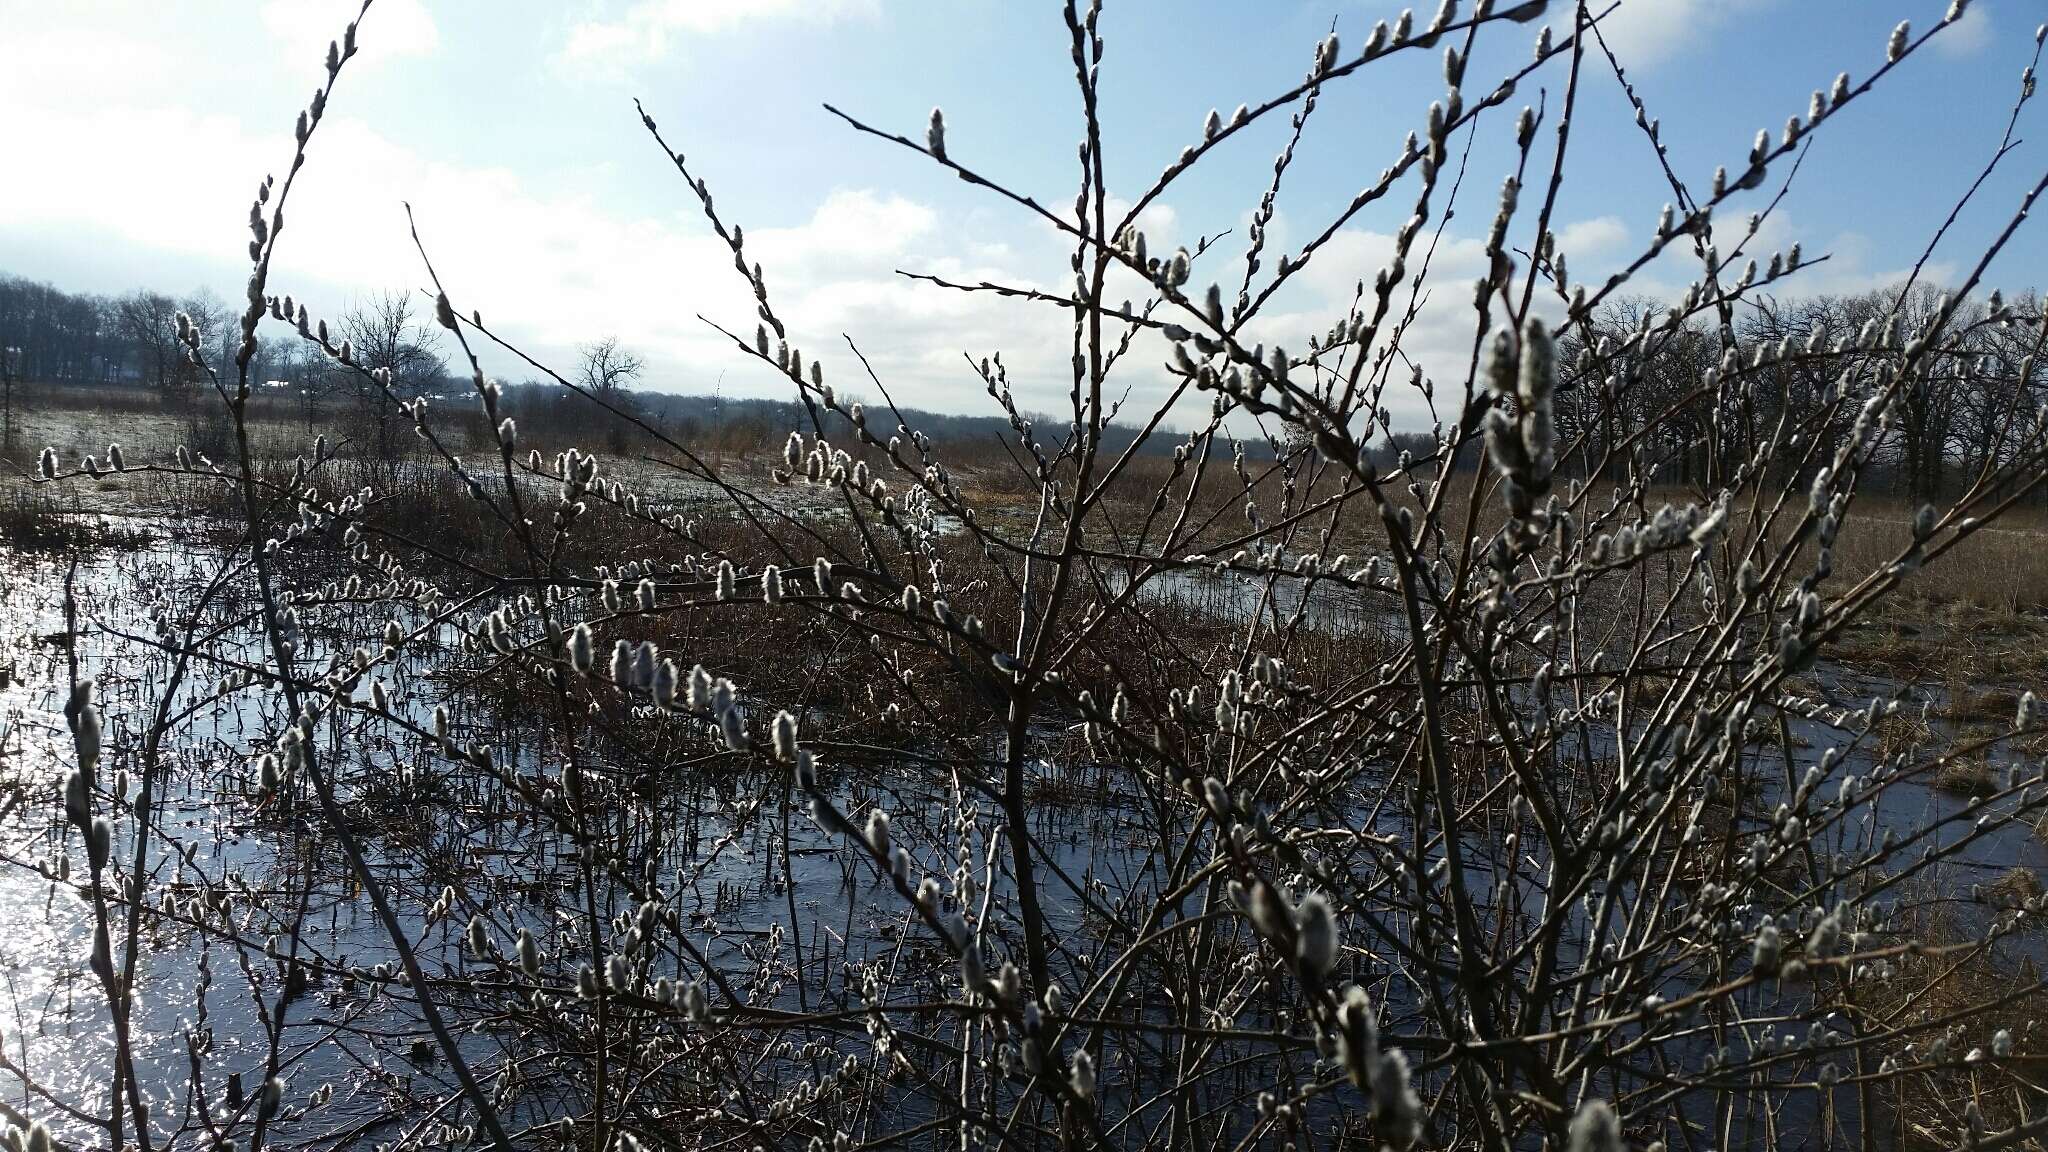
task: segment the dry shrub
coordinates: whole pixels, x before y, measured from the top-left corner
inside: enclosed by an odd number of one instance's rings
[[[50,701],[74,728],[59,822],[38,806],[32,883],[73,894],[117,1052],[134,1040],[121,973],[160,927],[243,961],[245,978],[205,990],[272,1026],[217,1049],[188,1033],[172,1087],[207,1109],[148,1108],[158,1081],[120,1072],[76,1104],[83,1140],[149,1123],[161,1146],[387,1140],[509,1146],[1256,1148],[1351,1140],[1360,1147],[1692,1146],[1708,1118],[1756,1118],[1747,1140],[1825,1143],[1845,1117],[1873,1132],[1883,1107],[1824,1086],[1934,1030],[1983,1028],[2035,991],[1998,982],[1998,937],[1959,890],[2000,834],[2048,808],[2042,787],[1983,805],[1925,804],[1924,781],[1982,798],[1997,782],[1987,757],[1908,709],[1880,716],[1823,699],[1836,638],[1916,682],[1979,671],[1927,657],[2044,588],[1998,502],[2048,480],[2048,425],[2013,419],[1972,483],[1926,514],[1866,498],[1924,463],[1913,414],[1929,392],[2027,361],[2048,345],[2041,308],[1993,306],[1974,280],[1820,301],[1788,320],[1774,294],[1804,266],[1793,249],[1727,268],[1756,235],[1722,223],[1867,88],[1848,82],[1706,188],[1673,187],[1673,216],[1615,279],[1558,284],[1538,123],[1586,109],[1493,110],[1581,65],[1622,73],[1575,21],[1497,83],[1465,74],[1475,40],[1528,35],[1539,4],[1499,2],[1350,47],[1322,40],[1306,79],[1224,123],[1149,186],[1111,191],[1098,153],[1100,27],[1076,5],[1067,14],[1091,160],[1071,219],[975,168],[986,142],[863,128],[998,193],[1072,244],[1073,294],[985,286],[1075,323],[1064,415],[1031,430],[1001,370],[972,365],[1014,439],[956,452],[834,388],[871,379],[838,337],[798,331],[738,220],[649,113],[642,124],[736,268],[734,356],[792,390],[799,422],[770,458],[725,468],[719,451],[658,430],[597,441],[645,445],[651,464],[554,444],[480,375],[463,403],[414,408],[419,440],[385,459],[314,460],[265,439],[252,405],[224,406],[232,458],[140,473],[195,484],[221,535],[179,587],[108,581],[102,606],[143,601],[134,636],[102,637],[103,696],[65,682]],[[1268,337],[1267,301],[1334,256],[1264,247],[1290,145],[1260,199],[1240,274],[1217,251],[1159,252],[1137,217],[1249,125],[1301,127],[1322,92],[1415,47],[1443,53],[1449,89],[1360,202],[1394,211],[1393,262],[1337,313]],[[1481,181],[1447,176],[1468,132],[1520,153],[1490,215],[1471,351],[1445,359],[1409,340],[1436,237]],[[267,277],[289,186],[263,186],[244,324],[304,347],[380,402],[388,383],[310,325],[284,325]],[[1952,1132],[1958,1086],[2016,1073],[2001,1040],[1989,1061],[1945,1051],[1893,1077],[1901,1132]],[[309,1048],[362,1067],[445,1066],[348,1094],[270,1080],[255,1101],[215,1086],[246,1068],[291,1069]],[[224,871],[217,829],[154,818],[155,787],[208,800],[277,848],[248,870]],[[1666,252],[1704,262],[1671,303],[1625,300],[1628,272]],[[438,322],[467,353],[501,341],[426,265]],[[1880,613],[1904,589],[1983,609],[1913,624]],[[1104,428],[1115,418],[1173,456],[1125,459]],[[195,366],[229,399],[250,389],[247,364],[204,362]],[[2035,1137],[2039,1122],[1985,1105],[2007,1145]],[[2021,211],[1973,226],[1988,265]],[[38,484],[97,485],[53,453]],[[1437,414],[1425,435],[1394,433],[1395,407]],[[1901,26],[1887,52],[1904,60],[1925,43]],[[2013,877],[1997,902],[2040,903]],[[309,111],[289,172],[320,127]]]

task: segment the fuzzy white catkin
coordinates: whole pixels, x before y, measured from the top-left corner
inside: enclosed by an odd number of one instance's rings
[[[1326,979],[1335,968],[1340,954],[1340,942],[1334,912],[1328,900],[1320,893],[1311,892],[1305,896],[1296,910],[1297,951],[1302,971],[1316,980]]]
[[[593,662],[592,634],[587,624],[578,624],[572,632],[568,647],[570,663],[573,670],[580,674],[587,674],[591,669]]]
[[[1097,1087],[1095,1066],[1092,1056],[1083,1048],[1075,1052],[1070,1063],[1069,1086],[1077,1097],[1085,1101],[1093,1099]]]
[[[1624,1145],[1620,1121],[1612,1106],[1605,1100],[1596,1098],[1587,1101],[1581,1105],[1569,1128],[1569,1152],[1623,1152]]]
[[[793,763],[796,759],[798,735],[796,717],[786,709],[778,712],[774,719],[772,732],[774,751],[778,760],[787,763]]]
[[[77,710],[75,739],[78,767],[85,773],[91,773],[99,762],[101,750],[101,726],[99,712],[93,700],[91,681],[81,683],[75,692],[80,704]]]
[[[1781,939],[1779,931],[1774,923],[1767,921],[1759,927],[1756,934],[1752,954],[1753,965],[1757,970],[1767,972],[1775,971],[1779,964],[1781,949]]]
[[[91,957],[91,969],[105,980],[111,980],[113,976],[110,933],[107,919],[103,917],[95,920]]]
[[[111,825],[104,816],[93,818],[88,843],[89,861],[92,871],[96,874],[105,868],[111,853]]]
[[[701,983],[693,981],[684,986],[681,998],[686,1017],[694,1024],[701,1027],[712,1022],[706,994]]]
[[[747,744],[744,721],[741,710],[736,706],[731,706],[720,711],[717,718],[725,745],[729,751],[738,752],[745,751]]]

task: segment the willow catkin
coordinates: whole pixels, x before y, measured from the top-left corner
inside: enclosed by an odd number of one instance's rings
[[[1327,898],[1319,892],[1311,892],[1305,896],[1297,907],[1295,917],[1298,961],[1304,974],[1316,980],[1326,979],[1335,968],[1339,958],[1340,946],[1335,914]]]
[[[593,641],[591,631],[587,624],[579,624],[572,630],[568,646],[568,659],[573,670],[580,674],[586,674],[591,670],[593,663]]]
[[[1568,1152],[1623,1152],[1625,1146],[1619,1117],[1607,1100],[1594,1098],[1581,1105],[1569,1128]]]
[[[671,709],[675,706],[678,687],[678,668],[674,661],[663,659],[655,670],[651,691],[656,704],[663,709]]]
[[[1074,1095],[1083,1101],[1093,1101],[1097,1086],[1095,1066],[1093,1058],[1086,1049],[1077,1049],[1070,1059],[1069,1086]]]
[[[77,765],[89,778],[99,762],[101,751],[101,726],[99,712],[95,702],[92,681],[84,681],[74,689],[73,699],[76,711],[74,735]]]
[[[777,759],[785,763],[795,763],[797,750],[797,721],[795,716],[787,710],[777,712],[772,727],[773,748]]]

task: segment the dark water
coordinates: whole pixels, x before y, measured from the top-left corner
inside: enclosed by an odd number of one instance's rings
[[[165,1131],[190,1118],[193,1043],[215,1106],[230,1073],[255,1086],[272,1048],[250,988],[275,1006],[287,953],[314,963],[308,987],[288,1005],[279,1045],[287,1114],[318,1097],[293,1139],[343,1132],[423,1088],[453,1092],[449,1070],[418,1047],[425,1033],[411,1004],[347,973],[395,961],[389,942],[306,798],[258,801],[252,760],[285,725],[277,695],[248,688],[219,694],[212,668],[180,686],[153,810],[146,902],[171,898],[175,917],[150,918],[140,940],[134,1010],[137,1071]],[[16,789],[0,833],[0,1041],[12,1068],[0,1073],[0,1098],[78,1138],[96,1134],[61,1109],[105,1114],[114,1058],[105,1000],[86,964],[92,927],[84,848],[62,820],[61,783],[73,760],[62,708],[71,665],[100,686],[108,738],[101,787],[115,787],[163,695],[173,661],[150,644],[153,608],[192,603],[227,553],[203,531],[156,526],[146,547],[84,552],[77,565],[55,553],[0,554],[0,662],[12,682],[0,696],[0,789]],[[898,991],[945,996],[951,968],[914,943],[901,900],[808,819],[786,814],[783,786],[753,773],[635,780],[621,782],[641,792],[643,862],[701,953],[746,986],[755,1003],[789,1008],[857,1005],[847,973],[872,960],[912,973]],[[550,954],[549,982],[573,987],[584,893],[573,847],[493,782],[452,768],[400,727],[375,720],[321,726],[321,755],[430,977],[485,975],[459,947],[464,924],[478,913],[502,948],[527,926]],[[1072,884],[1106,902],[1150,903],[1155,842],[1140,803],[1055,719],[1033,733],[1048,758],[1033,762],[1034,785],[1056,800],[1033,806],[1035,829],[1063,878],[1048,880],[1049,914],[1063,927],[1086,919]],[[1991,914],[1966,894],[2009,868],[2048,869],[2048,850],[2024,823],[1993,824],[1973,837],[1981,811],[1922,780],[1889,785],[1830,834],[1841,851],[1869,845],[1880,832],[1935,828],[1935,847],[1971,842],[1928,877],[1976,924]],[[978,892],[1008,885],[983,841],[961,862],[946,851],[974,801],[908,761],[830,767],[827,783],[850,814],[884,805],[927,870],[971,872]],[[1302,582],[1227,575],[1158,578],[1140,592],[1149,604],[1233,620],[1260,614],[1341,635],[1393,635],[1386,602],[1323,582],[1304,603]],[[424,728],[437,702],[456,701],[455,738],[489,746],[497,763],[536,778],[556,769],[539,758],[544,716],[479,703],[463,690],[453,628],[440,630],[451,650],[388,677],[401,710]],[[231,584],[210,613],[209,655],[262,664],[245,590]],[[333,606],[302,655],[311,668],[379,632],[383,619]],[[1820,686],[1845,707],[1882,695],[1913,709],[1938,698],[1882,678],[1823,668]],[[1847,734],[1819,720],[1794,720],[1796,775]],[[519,1052],[520,1037],[483,1030],[463,1036],[464,1050],[480,1069]],[[1367,804],[1335,818],[1388,836],[1406,832],[1402,811]],[[1058,959],[1068,989],[1087,985],[1096,958],[1083,943]],[[1838,760],[1821,790],[1876,767],[1867,745]],[[632,912],[634,894],[611,882],[595,897],[605,918]],[[1782,773],[1756,767],[1766,810],[1782,792]],[[67,574],[80,623],[76,648],[64,641]],[[116,821],[115,857],[132,854],[134,818]],[[694,971],[673,949],[659,956],[651,975]],[[445,886],[459,893],[444,917],[426,914]],[[1491,884],[1484,860],[1472,860],[1473,885]],[[2034,936],[2010,945],[2046,961]],[[206,893],[228,893],[225,910],[197,902]],[[544,1094],[523,1118],[545,1118]],[[205,932],[177,920],[210,919]],[[1933,741],[1954,734],[1937,720]]]

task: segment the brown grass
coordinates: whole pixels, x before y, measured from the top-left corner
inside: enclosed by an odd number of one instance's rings
[[[1940,790],[1970,797],[1985,797],[1997,792],[1996,773],[1988,761],[1972,759],[1953,759],[1943,764],[1935,775],[1934,786]]]
[[[1955,1148],[1965,1144],[1965,1107],[1974,1101],[1992,1132],[2010,1127],[2020,1119],[2039,1116],[2046,1102],[2041,1085],[2048,1080],[2048,1058],[2040,1055],[2048,1041],[2035,1022],[2048,1018],[2048,996],[2030,959],[2002,957],[1989,948],[1979,946],[1943,953],[1915,952],[1898,957],[1888,978],[1859,980],[1851,994],[1852,1016],[1863,1034],[1897,1030],[1896,1036],[1867,1058],[1866,1073],[1876,1073],[1882,1051],[1905,1063],[1904,1048],[1910,1041],[1923,1062],[1933,1041],[1955,1026],[1964,1039],[1950,1046],[1951,1062],[1976,1046],[1989,1050],[1991,1033],[2003,1027],[2013,1032],[2014,1056],[2008,1060],[1898,1073],[1873,1084],[1891,1114],[1892,1132],[1878,1132],[1879,1146],[1916,1149]],[[1901,900],[1905,923],[1897,926],[1901,932],[1933,945],[1957,945],[1975,937],[1946,900]],[[2008,898],[2039,894],[2041,885],[2030,869],[2015,868],[1987,887]],[[2040,1141],[2029,1141],[2016,1147],[2041,1148]]]
[[[1982,887],[1979,894],[1987,902],[2002,908],[2018,907],[2041,895],[2043,891],[2042,881],[2033,869],[2022,866],[2015,866],[2002,873],[1997,879]]]
[[[28,388],[17,398],[17,437],[9,457],[25,471],[45,443],[56,447],[68,463],[121,442],[132,462],[169,458],[177,445],[203,443],[217,415],[218,401],[209,393],[170,397],[134,388],[78,389]],[[1907,581],[1901,594],[1923,603],[1953,604],[2005,614],[2036,613],[2048,607],[2048,503],[2025,503],[1985,527]],[[1845,522],[1835,548],[1836,573],[1828,585],[1841,590],[1893,560],[1909,539],[1914,501],[1864,493]],[[251,400],[252,445],[259,455],[288,459],[305,450],[314,429],[348,426],[346,400],[326,400],[309,409],[294,397],[259,395]],[[1035,491],[1018,473],[1010,456],[978,440],[939,446],[962,488],[991,514]],[[1188,550],[1215,547],[1244,532],[1244,495],[1225,451],[1214,452],[1190,523],[1203,528]],[[1370,501],[1354,487],[1334,519],[1319,513],[1305,526],[1300,543],[1309,547],[1322,527],[1332,526],[1332,551],[1361,556],[1384,548],[1384,531]],[[1142,517],[1173,468],[1164,456],[1144,455],[1129,461],[1098,507],[1126,529]],[[1498,528],[1505,515],[1491,478],[1462,473],[1452,478],[1442,500],[1448,525],[1472,524],[1482,536]],[[490,442],[489,431],[470,405],[443,405],[436,409],[436,429],[457,453],[469,453]],[[693,447],[752,474],[779,452],[781,431],[751,450],[729,443],[696,443]],[[547,454],[576,440],[586,448],[605,447],[574,435],[569,421],[551,418],[523,428],[527,442]],[[1293,499],[1297,510],[1345,491],[1341,472],[1320,460],[1305,465],[1315,475]],[[1249,459],[1260,505],[1269,518],[1276,516],[1282,490],[1279,470],[1271,459]],[[1910,636],[1894,636],[1867,655],[1905,668],[1923,653]],[[859,445],[847,429],[830,429],[836,445],[877,464],[881,449]],[[1582,513],[1609,507],[1613,485],[1596,481],[1579,504]],[[1648,492],[1646,506],[1697,500],[1691,489],[1673,486]],[[668,452],[637,440],[625,447],[627,457]],[[1175,509],[1193,472],[1192,465],[1170,488]],[[1397,504],[1416,502],[1400,484],[1386,490]]]
[[[2048,536],[2048,508],[2035,504],[2022,504],[1981,529],[1908,579],[1904,588],[1927,601],[1962,604],[2011,612],[2048,609],[2048,547],[2044,547],[2044,536]],[[1844,526],[1836,548],[1837,581],[1849,582],[1894,560],[1910,540],[1913,503],[1903,500],[1858,498],[1857,507]]]

